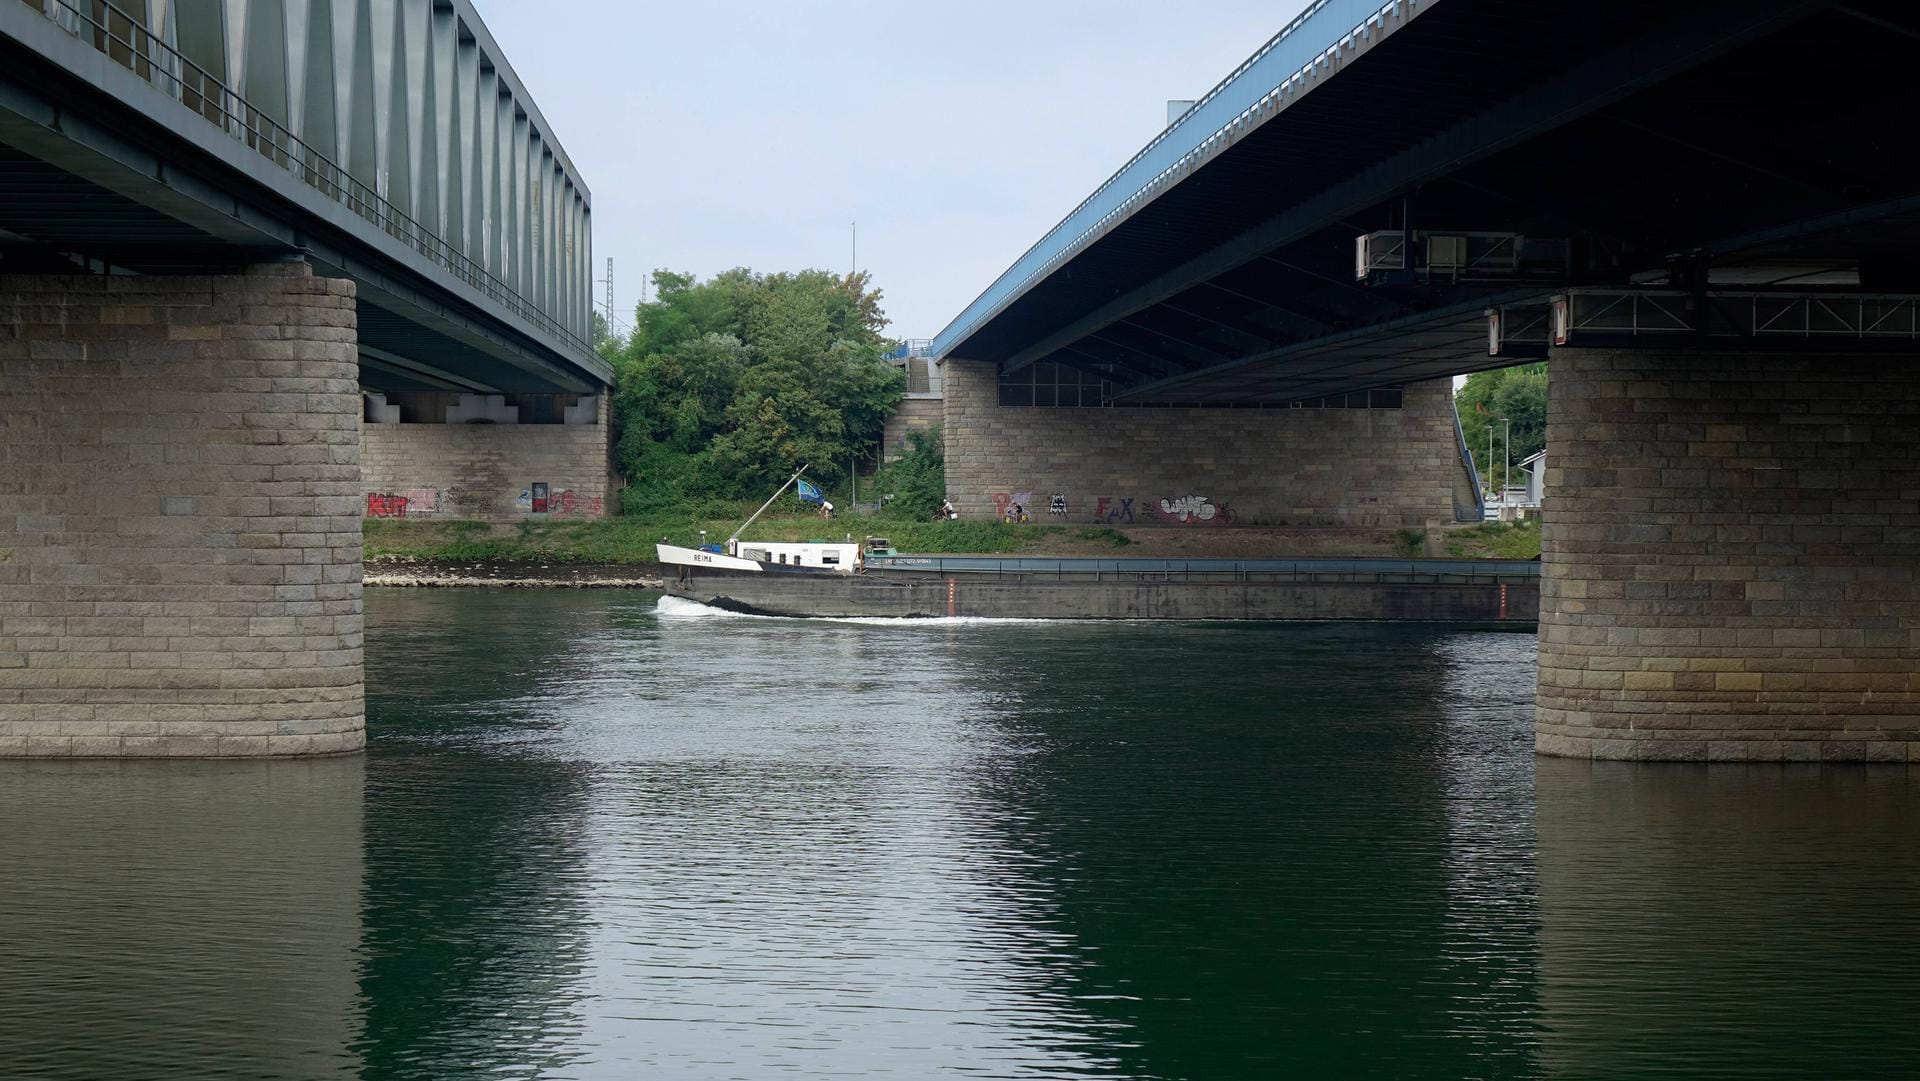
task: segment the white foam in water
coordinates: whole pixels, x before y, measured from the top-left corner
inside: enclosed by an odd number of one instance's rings
[[[822,622],[899,627],[931,627],[973,625],[1013,625],[1076,622],[1113,622],[1106,621],[1047,618],[987,617],[964,616],[948,617],[791,617],[733,612],[679,597],[664,595],[657,600],[657,612],[662,619],[684,620],[731,619]]]

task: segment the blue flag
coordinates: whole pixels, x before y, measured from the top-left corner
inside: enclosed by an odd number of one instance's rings
[[[824,494],[815,486],[806,480],[802,479],[797,482],[797,492],[799,499],[803,502],[817,505],[824,501]]]

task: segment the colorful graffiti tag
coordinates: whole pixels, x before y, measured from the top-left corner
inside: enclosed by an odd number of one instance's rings
[[[1224,501],[1217,504],[1204,495],[1188,494],[1183,496],[1159,499],[1157,507],[1148,507],[1149,511],[1160,521],[1185,525],[1222,526],[1231,524],[1234,516]]]
[[[1033,509],[1032,502],[1033,495],[1031,490],[1015,492],[997,492],[990,495],[996,510],[996,519],[1006,520],[1016,506],[1020,508],[1022,513],[1031,514]]]
[[[438,491],[431,489],[415,489],[398,492],[366,492],[366,518],[399,518],[425,516],[438,513]]]
[[[1101,496],[1097,502],[1094,521],[1109,524],[1116,524],[1123,521],[1130,524],[1135,521],[1133,506],[1134,500],[1130,498],[1115,499],[1111,497]]]

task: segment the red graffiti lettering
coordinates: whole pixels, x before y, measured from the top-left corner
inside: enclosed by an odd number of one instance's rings
[[[407,516],[408,499],[404,496],[390,493],[367,493],[366,516],[376,518],[402,518]]]

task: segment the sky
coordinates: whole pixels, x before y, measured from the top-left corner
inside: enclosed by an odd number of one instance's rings
[[[895,338],[932,338],[1046,231],[1164,127],[1167,99],[1199,97],[1300,11],[1304,0],[1195,0],[1141,4],[1130,0],[973,0],[967,3],[882,0],[476,0],[476,6],[592,193],[596,279],[613,257],[616,319],[627,324],[651,267],[709,275],[740,265],[763,271],[850,268],[856,221],[858,264],[882,291]]]

